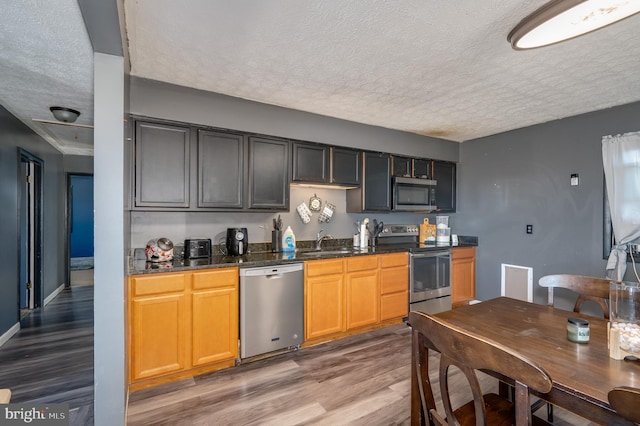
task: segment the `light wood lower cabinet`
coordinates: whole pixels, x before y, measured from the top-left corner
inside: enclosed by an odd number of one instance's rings
[[[364,256],[349,258],[346,261],[347,268],[346,281],[346,329],[348,330],[376,323],[380,321],[380,299],[378,261],[378,256]]]
[[[476,247],[460,247],[452,249],[451,268],[452,294],[452,304],[455,306],[475,299],[476,275]]]
[[[192,366],[199,366],[217,361],[237,358],[238,341],[238,271],[235,267],[232,271],[222,270],[193,273],[192,278],[192,293],[191,297],[192,309],[191,329],[192,333]]]
[[[131,277],[129,288],[128,349],[129,359],[129,384],[142,384],[131,388],[145,387],[144,383],[154,380],[153,384],[193,375],[194,369],[199,373],[216,369],[218,363],[224,361],[219,368],[233,365],[237,357],[238,337],[238,267],[196,272],[154,274]]]
[[[383,321],[398,320],[407,315],[408,307],[408,253],[396,253],[388,255],[371,255],[337,259],[315,260],[305,262],[305,341],[338,337],[360,328],[374,327]]]
[[[330,259],[305,262],[305,290],[304,294],[305,304],[305,340],[308,340],[340,332],[345,330],[345,284],[344,271],[345,267],[343,259]]]
[[[132,334],[133,335],[131,353],[134,361],[131,366],[132,378],[136,380],[182,370],[186,365],[186,357],[184,341],[187,335],[186,302],[184,294],[173,294],[143,297],[132,301]]]
[[[408,315],[409,301],[409,262],[408,253],[405,252],[401,253],[396,253],[379,255],[380,271],[380,303],[381,321],[401,317],[405,317]]]

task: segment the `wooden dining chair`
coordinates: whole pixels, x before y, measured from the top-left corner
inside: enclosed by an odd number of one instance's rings
[[[608,304],[609,298],[610,284],[611,280],[609,279],[567,274],[546,275],[539,279],[539,286],[548,288],[548,305],[553,307],[554,301],[554,288],[561,288],[568,289],[579,295],[572,311],[579,312],[584,302],[589,301],[593,301],[601,307],[605,319],[609,319],[609,308]]]
[[[608,399],[611,406],[618,414],[626,419],[638,424],[640,424],[640,388],[624,387],[616,387],[608,393]]]
[[[605,319],[609,319],[609,305],[608,307],[610,285],[611,279],[600,278],[568,274],[555,274],[543,276],[538,282],[541,287],[547,288],[548,292],[548,297],[547,304],[554,307],[554,289],[561,288],[567,289],[577,294],[578,296],[573,309],[574,312],[580,312],[583,304],[587,301],[593,301],[601,308]],[[550,423],[553,421],[553,405],[547,404],[547,417]],[[544,405],[540,400],[534,404],[534,411]]]
[[[412,328],[412,345],[414,366],[420,398],[421,414],[428,416],[430,425],[511,425],[548,424],[544,420],[532,415],[529,403],[529,389],[542,393],[548,393],[552,387],[552,380],[542,368],[534,364],[512,349],[487,339],[478,336],[436,317],[420,312],[409,312],[409,322]],[[495,373],[504,380],[515,387],[515,404],[495,393],[483,394],[477,374],[478,370]],[[471,401],[455,409],[451,406],[451,391],[458,393],[459,389],[450,389],[449,375],[452,371],[451,367],[455,367],[463,373],[473,397]],[[439,378],[440,392],[446,417],[438,412],[435,401],[436,393],[430,379],[428,363],[430,349],[440,353]],[[412,418],[412,424],[418,424],[420,419]]]

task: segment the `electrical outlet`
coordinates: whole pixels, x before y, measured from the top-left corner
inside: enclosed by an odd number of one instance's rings
[[[527,225],[526,226],[526,233],[528,234],[532,234],[533,230],[533,225],[529,224]]]

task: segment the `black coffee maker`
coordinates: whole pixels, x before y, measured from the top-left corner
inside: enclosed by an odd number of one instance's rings
[[[243,255],[247,253],[248,245],[248,237],[247,228],[227,228],[226,244],[227,254],[230,256],[239,256]]]

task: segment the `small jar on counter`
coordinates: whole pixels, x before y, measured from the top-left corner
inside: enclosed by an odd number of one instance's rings
[[[590,333],[589,322],[586,320],[578,318],[568,318],[567,327],[567,338],[571,341],[577,343],[589,343]]]

